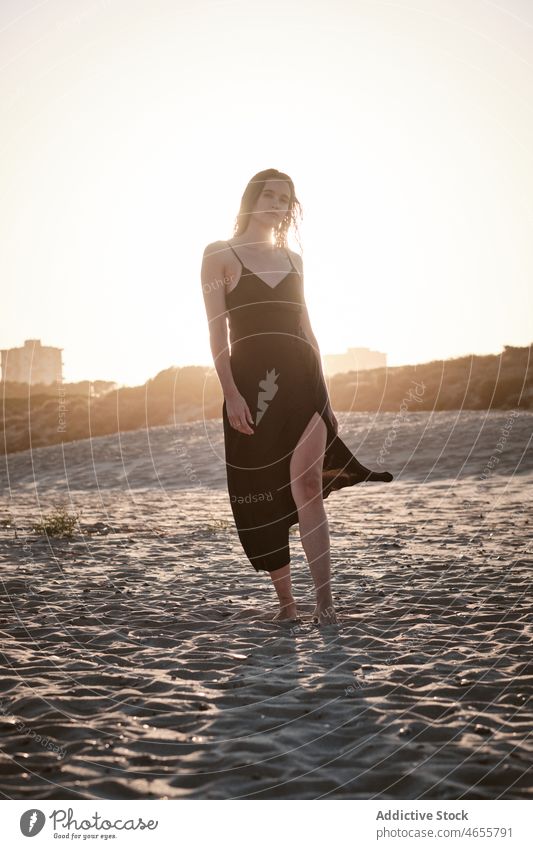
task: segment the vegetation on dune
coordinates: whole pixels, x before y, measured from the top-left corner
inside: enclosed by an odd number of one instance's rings
[[[103,381],[48,386],[2,383],[3,423],[2,453],[6,453],[153,426],[221,418],[223,397],[215,369],[201,366],[169,367],[141,386],[123,387]],[[522,347],[506,346],[502,354],[482,356],[474,355],[416,365],[348,372],[333,376],[328,382],[332,405],[335,411],[371,412],[396,412],[400,411],[527,409],[533,409],[532,362],[532,346]]]
[[[38,533],[61,538],[65,537],[69,538],[73,536],[78,522],[79,514],[71,514],[63,507],[57,507],[51,512],[42,516],[41,520],[33,524],[33,529]]]

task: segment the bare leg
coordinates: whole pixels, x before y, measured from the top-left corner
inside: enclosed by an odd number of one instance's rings
[[[329,527],[322,496],[322,472],[327,433],[326,424],[316,411],[298,442],[291,459],[291,489],[298,511],[300,536],[309,565],[316,591],[316,608],[313,614],[320,624],[331,624],[338,622],[333,603],[331,584]]]
[[[290,564],[269,573],[274,584],[280,605],[280,610],[272,621],[278,621],[286,619],[297,619],[297,607],[292,592],[290,569]]]

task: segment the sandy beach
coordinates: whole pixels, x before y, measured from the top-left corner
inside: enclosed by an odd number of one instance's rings
[[[392,414],[338,414],[341,435],[364,465],[389,469],[396,477],[392,484],[362,484],[331,495],[325,502],[330,527],[334,597],[341,623],[320,628],[309,621],[315,598],[297,527],[291,533],[293,583],[303,622],[297,625],[272,623],[277,607],[269,576],[255,573],[239,545],[226,490],[221,420],[153,428],[7,455],[2,462],[0,513],[1,598],[0,789],[3,798],[28,799],[201,799],[523,799],[533,797],[532,764],[533,744],[531,566],[533,460],[531,450],[533,412],[519,411],[412,413],[399,420]],[[31,527],[61,503],[80,516],[73,539],[46,538]]]

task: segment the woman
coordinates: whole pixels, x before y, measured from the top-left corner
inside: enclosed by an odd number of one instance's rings
[[[391,481],[393,476],[387,472],[373,472],[361,465],[338,436],[338,424],[330,404],[317,343],[310,324],[304,297],[302,257],[287,248],[287,232],[292,225],[296,228],[296,212],[301,210],[291,177],[272,168],[255,174],[245,189],[231,242],[219,241],[209,244],[204,251],[201,276],[213,357],[224,395],[222,411],[228,490],[237,531],[245,553],[256,570],[270,573],[281,607],[274,620],[297,620],[297,607],[291,590],[289,528],[297,523],[316,590],[316,607],[312,617],[320,624],[337,623],[331,588],[329,529],[323,501],[332,491],[364,481]],[[227,320],[230,332],[231,353],[228,349]]]

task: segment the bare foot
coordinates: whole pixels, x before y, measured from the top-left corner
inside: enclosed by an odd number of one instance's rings
[[[297,606],[295,601],[293,603],[282,606],[277,614],[273,617],[272,621],[284,621],[291,620],[293,621],[298,619]]]
[[[320,625],[338,624],[338,620],[333,603],[331,601],[326,604],[318,602],[312,614],[312,620]]]

